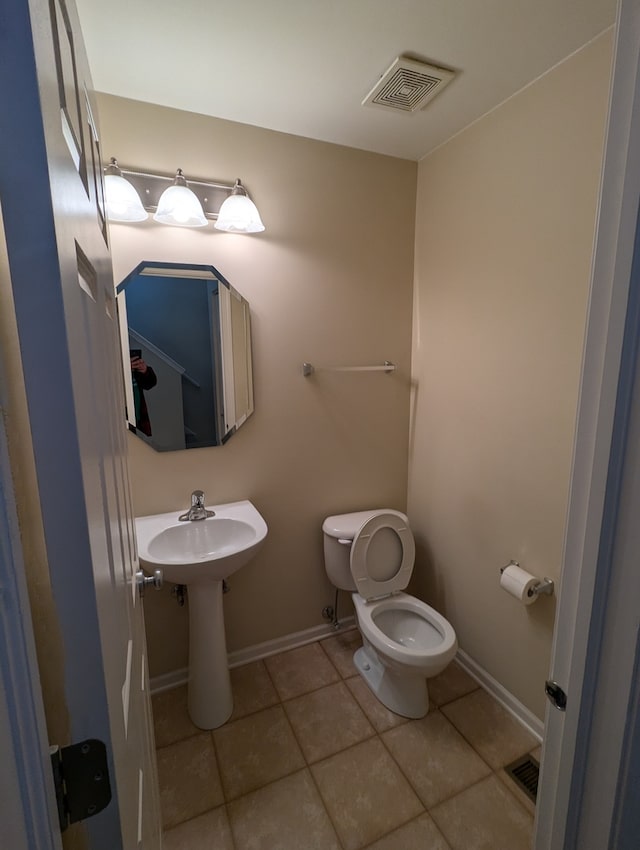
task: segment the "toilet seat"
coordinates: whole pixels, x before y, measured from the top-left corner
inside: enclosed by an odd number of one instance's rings
[[[404,590],[407,586],[412,574],[415,557],[415,545],[412,533],[403,517],[395,513],[377,513],[364,522],[354,537],[350,554],[350,565],[351,573],[360,596],[367,601],[383,598]]]
[[[362,633],[375,649],[389,660],[403,666],[408,670],[429,670],[430,675],[437,675],[453,658],[457,650],[457,640],[454,629],[448,621],[430,606],[414,597],[404,593],[400,593],[391,598],[368,602],[360,598],[358,594],[352,594],[359,626]],[[380,617],[386,612],[400,612],[400,618],[405,614],[412,615],[423,620],[426,627],[436,633],[425,643],[419,643],[412,646],[395,640],[388,630],[380,627]]]

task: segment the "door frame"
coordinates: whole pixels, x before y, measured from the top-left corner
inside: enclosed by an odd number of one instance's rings
[[[14,850],[61,850],[62,846],[52,774],[50,769],[49,746],[39,674],[12,478],[5,429],[3,420],[0,424],[0,812],[3,836]],[[0,396],[0,411],[4,420],[6,398]],[[5,374],[0,362],[0,376]]]
[[[550,678],[558,682],[568,696],[565,714],[547,705],[539,798],[536,813],[535,850],[570,850],[582,834],[581,850],[605,850],[614,821],[620,818],[625,782],[620,773],[627,721],[634,713],[631,700],[635,641],[616,638],[615,648],[609,645],[611,623],[631,622],[635,611],[617,609],[618,588],[633,587],[633,566],[619,557],[625,531],[617,525],[632,495],[621,493],[622,475],[628,442],[635,363],[632,355],[640,340],[640,326],[627,325],[629,305],[640,285],[633,262],[640,194],[640,4],[637,0],[619,0],[612,83],[596,237],[591,278],[591,288],[560,591],[554,633]],[[617,699],[602,700],[603,688],[615,681]],[[612,667],[601,662],[612,649],[620,663]],[[598,789],[597,805],[591,796],[594,782]]]

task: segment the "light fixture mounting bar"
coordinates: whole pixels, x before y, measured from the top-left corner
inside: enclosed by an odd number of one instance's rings
[[[121,168],[122,176],[132,184],[138,193],[145,209],[150,212],[155,212],[160,198],[165,189],[173,185],[175,176],[156,175],[138,171],[134,171]],[[188,186],[201,202],[206,219],[217,220],[219,210],[222,204],[231,194],[235,184],[229,183],[206,182],[187,178]]]

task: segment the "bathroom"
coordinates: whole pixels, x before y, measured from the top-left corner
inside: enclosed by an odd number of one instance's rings
[[[541,732],[556,598],[523,608],[499,588],[499,568],[513,558],[532,573],[559,578],[606,106],[612,35],[610,31],[418,164],[105,95],[98,96],[104,151],[122,161],[166,174],[178,149],[195,175],[241,175],[258,205],[268,230],[250,238],[152,225],[113,225],[111,238],[116,281],[122,279],[143,259],[214,264],[251,304],[255,413],[223,448],[159,454],[132,436],[129,445],[134,502],[137,515],[186,508],[193,487],[203,488],[210,504],[248,498],[258,507],[270,529],[260,555],[232,577],[223,602],[229,652],[237,664],[241,650],[271,651],[293,647],[323,626],[322,608],[335,602],[323,565],[321,522],[330,514],[384,506],[408,511],[418,550],[412,590],[454,622],[462,651],[524,708],[524,718]],[[166,587],[144,599],[151,685],[185,681],[188,654],[188,618]],[[317,373],[305,379],[301,365],[376,364],[389,359],[397,366],[395,373]],[[339,616],[353,615],[348,595],[340,595]]]
[[[252,238],[166,228],[151,223],[111,226],[111,245],[116,282],[143,260],[214,264],[251,304],[255,413],[224,447],[160,454],[130,435],[129,460],[135,513],[141,515],[186,508],[193,488],[206,490],[208,504],[250,498],[268,522],[269,536],[256,559],[233,577],[223,603],[230,656],[272,640],[285,649],[323,625],[322,608],[335,602],[323,565],[321,525],[328,514],[384,506],[408,511],[418,554],[411,591],[444,613],[455,627],[460,645],[478,675],[496,680],[535,728],[541,730],[555,610],[554,597],[525,609],[499,589],[499,568],[513,558],[533,573],[559,579],[607,102],[613,34],[609,29],[528,87],[417,163],[103,94],[98,97],[103,154],[163,174],[175,168],[177,155],[195,176],[242,177],[259,206],[267,231]],[[167,587],[144,598],[151,684],[183,681],[188,649],[187,616]],[[305,379],[301,364],[381,363],[393,361],[394,373],[321,373]],[[340,617],[352,614],[347,596],[340,596]]]
[[[553,601],[523,611],[499,589],[499,568],[513,558],[533,573],[559,577],[607,97],[611,31],[418,164],[105,95],[98,96],[104,150],[124,163],[143,163],[148,170],[166,174],[178,149],[194,174],[241,174],[268,226],[264,234],[235,238],[217,232],[166,228],[153,223],[111,226],[114,277],[119,282],[142,260],[213,263],[251,304],[255,412],[224,447],[158,454],[133,436],[128,442],[135,511],[141,516],[186,507],[192,490],[201,486],[210,504],[250,498],[268,521],[269,537],[258,558],[234,577],[224,603],[229,652],[315,627],[334,595],[323,568],[321,524],[329,514],[383,506],[408,510],[418,549],[415,591],[455,621],[461,647],[537,717],[542,717],[554,611]],[[145,602],[151,679],[187,667],[187,622],[167,588]],[[376,364],[389,360],[397,366],[395,373],[322,373],[303,378],[302,365]],[[589,77],[589,99],[582,104],[575,91]],[[573,103],[564,127],[557,124],[565,101]]]

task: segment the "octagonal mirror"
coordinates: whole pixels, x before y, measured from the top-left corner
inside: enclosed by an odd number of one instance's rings
[[[253,412],[253,385],[251,357],[250,310],[248,303],[213,266],[146,261],[138,265],[117,287],[118,309],[121,332],[127,419],[130,429],[158,452],[222,445],[235,433]]]

